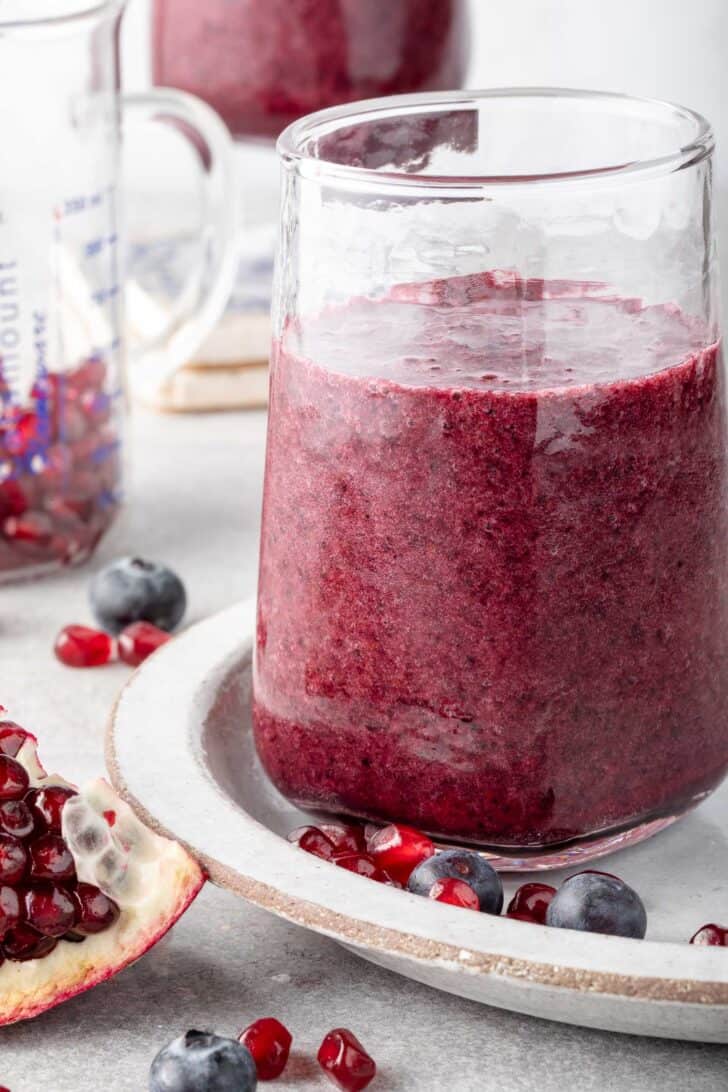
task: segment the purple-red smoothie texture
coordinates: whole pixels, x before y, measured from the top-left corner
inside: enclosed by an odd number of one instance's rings
[[[290,122],[307,113],[332,105],[395,93],[460,87],[465,68],[467,43],[464,0],[154,0],[154,81],[197,94],[214,106],[237,136],[275,137]]]
[[[728,522],[725,381],[719,346],[678,308],[603,297],[585,285],[530,282],[495,273],[397,287],[383,300],[358,299],[288,325],[274,351],[261,552],[254,706],[256,742],[265,768],[282,793],[306,806],[381,820],[398,819],[442,836],[492,846],[525,848],[552,845],[683,811],[720,782],[728,767]]]

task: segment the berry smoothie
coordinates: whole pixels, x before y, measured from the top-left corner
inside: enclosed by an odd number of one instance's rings
[[[684,811],[718,784],[728,769],[728,519],[725,381],[719,345],[677,308],[606,296],[597,286],[522,281],[515,275],[492,273],[394,288],[384,300],[362,298],[287,327],[274,352],[261,555],[255,689],[255,732],[261,760],[280,791],[303,805],[380,820],[401,820],[441,836],[497,847],[551,846]]]
[[[290,121],[319,108],[381,95],[461,86],[466,58],[465,6],[461,0],[232,0],[154,0],[154,74],[156,83],[180,88],[208,100],[237,136],[275,137]]]

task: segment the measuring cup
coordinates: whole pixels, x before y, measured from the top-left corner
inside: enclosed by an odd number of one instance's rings
[[[89,556],[117,513],[122,499],[122,428],[125,363],[141,376],[172,371],[194,351],[224,308],[235,269],[237,213],[229,134],[215,112],[192,96],[163,89],[126,97],[119,92],[119,27],[126,0],[33,0],[0,0],[0,132],[4,144],[0,172],[0,581],[80,562]],[[169,316],[144,315],[145,297],[137,285],[125,282],[120,176],[122,125],[171,125],[192,143],[198,168],[201,234],[198,257]],[[138,334],[131,344],[125,333],[131,326]],[[134,312],[131,325],[125,318],[125,307]]]

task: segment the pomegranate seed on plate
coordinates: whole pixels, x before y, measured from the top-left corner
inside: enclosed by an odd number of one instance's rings
[[[330,1080],[345,1092],[359,1092],[371,1082],[376,1074],[376,1064],[352,1032],[344,1028],[337,1028],[327,1034],[320,1046],[317,1057],[320,1065]]]
[[[4,520],[11,516],[16,517],[22,515],[29,507],[28,499],[18,482],[12,479],[0,484],[0,520]]]
[[[295,829],[288,834],[288,841],[299,846],[303,850],[315,856],[328,860],[332,858],[335,850],[332,841],[317,828],[313,826],[304,826]]]
[[[428,897],[433,900],[455,906],[480,911],[480,901],[474,890],[465,881],[453,878],[445,878],[436,881],[430,890]]]
[[[55,656],[65,665],[78,668],[100,666],[110,662],[113,654],[113,642],[109,635],[89,627],[78,625],[68,625],[60,632],[54,646]]]
[[[344,868],[356,874],[380,883],[389,883],[389,877],[375,862],[369,855],[360,852],[354,853],[345,851],[334,854],[333,861],[339,867]]]
[[[690,941],[690,944],[716,946],[728,946],[728,927],[718,925],[714,923],[710,923],[701,927],[693,936]]]
[[[536,882],[530,882],[519,887],[508,905],[507,916],[516,917],[520,920],[530,920],[537,923],[544,924],[548,906],[556,891],[553,886]]]
[[[0,801],[21,799],[27,791],[29,784],[28,774],[24,767],[11,756],[4,754],[0,754]]]
[[[276,1018],[261,1018],[250,1025],[239,1034],[238,1041],[247,1047],[253,1057],[259,1080],[271,1080],[277,1078],[283,1071],[288,1061],[292,1039],[290,1032]]]
[[[422,861],[434,855],[435,850],[432,841],[423,833],[411,827],[401,824],[391,824],[379,830],[368,841],[368,852],[380,868],[393,878],[402,883],[406,883],[414,868]]]
[[[171,635],[148,622],[140,621],[127,626],[118,637],[118,653],[121,660],[130,666],[137,667],[149,657],[157,648],[171,640]]]
[[[342,852],[347,851],[353,853],[366,852],[366,840],[362,828],[339,821],[319,822],[318,827],[333,844],[336,850]]]

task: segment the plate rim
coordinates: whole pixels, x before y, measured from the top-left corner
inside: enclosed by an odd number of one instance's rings
[[[343,898],[334,899],[338,908],[326,906],[233,867],[176,833],[135,794],[126,777],[119,754],[119,741],[131,695],[143,703],[145,688],[152,687],[152,678],[187,653],[215,646],[208,633],[232,629],[237,635],[233,651],[240,658],[254,639],[254,600],[248,598],[192,626],[163,646],[131,675],[115,701],[108,722],[105,743],[106,764],[112,784],[145,823],[161,835],[179,840],[202,864],[212,882],[289,921],[357,948],[372,949],[389,957],[449,965],[462,973],[498,976],[518,983],[560,988],[567,991],[625,999],[711,1006],[728,1006],[728,960],[721,970],[725,978],[677,976],[606,970],[569,964],[567,948],[577,947],[596,957],[598,949],[608,948],[627,967],[640,951],[650,964],[658,955],[684,962],[688,945],[671,941],[638,940],[548,929],[544,926],[489,916],[488,929],[481,946],[445,940],[433,933],[462,933],[465,922],[458,907],[437,906],[441,917],[413,931],[371,921],[339,908]],[[303,854],[232,801],[228,801],[247,826],[266,836],[266,849],[312,883],[336,875],[336,884],[355,906],[362,878]],[[209,683],[214,673],[222,680],[234,659],[229,648],[224,657],[219,654],[206,662],[204,655],[195,671],[186,675],[181,689],[191,692]],[[536,959],[510,952],[526,934],[542,948],[555,949],[556,959]],[[691,947],[690,958],[710,972],[717,949]],[[417,896],[374,885],[373,896],[416,900]],[[193,755],[203,775],[212,781],[199,754]],[[195,745],[189,730],[185,736],[190,758]]]

